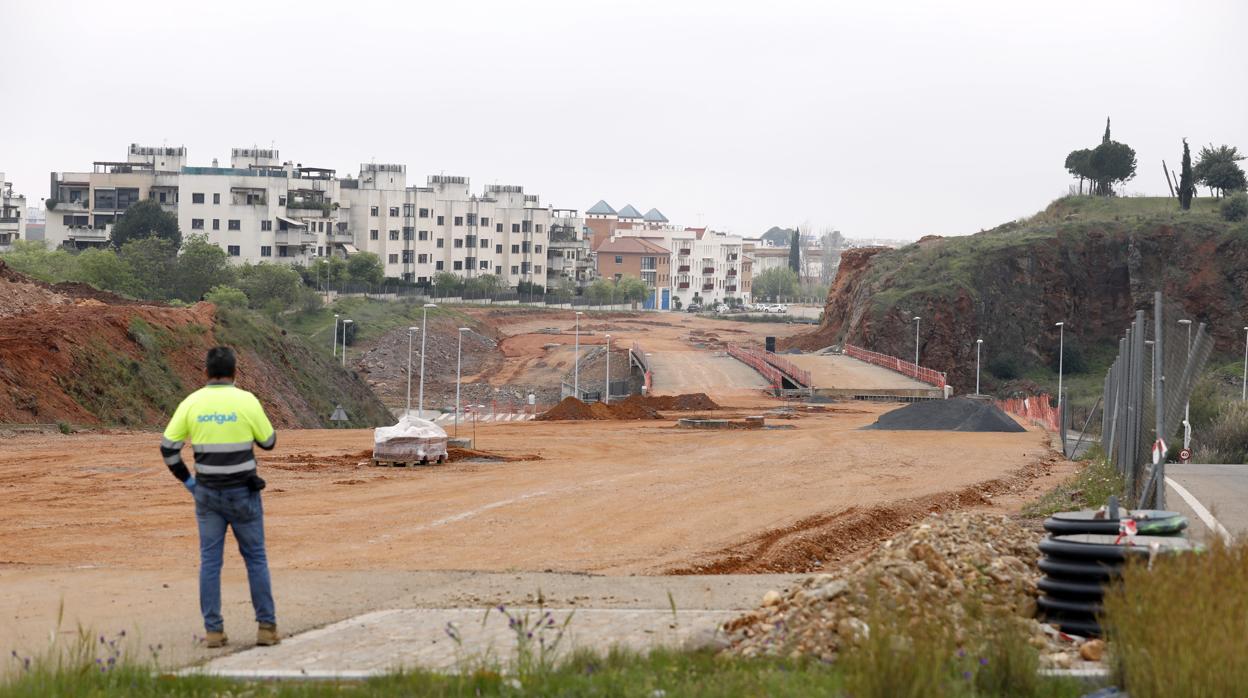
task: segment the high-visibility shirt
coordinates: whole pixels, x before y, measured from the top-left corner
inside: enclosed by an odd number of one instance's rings
[[[255,475],[256,463],[253,444],[269,451],[275,444],[276,434],[260,403],[251,393],[228,384],[209,384],[191,394],[180,403],[163,434],[161,450],[165,462],[180,480],[186,469],[179,452],[188,439],[191,443],[194,457],[197,484],[223,488],[248,484]]]

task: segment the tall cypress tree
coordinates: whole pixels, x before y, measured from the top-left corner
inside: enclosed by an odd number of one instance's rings
[[[792,271],[798,275],[800,280],[801,272],[801,256],[800,229],[795,226],[791,239],[791,246],[789,256],[789,266]]]
[[[1179,190],[1178,195],[1180,206],[1182,210],[1190,210],[1192,200],[1195,190],[1195,184],[1192,169],[1190,153],[1189,147],[1185,138],[1183,140],[1183,151]]]
[[[1111,141],[1110,124],[1110,117],[1107,117],[1106,129],[1104,134],[1102,143],[1108,143]]]

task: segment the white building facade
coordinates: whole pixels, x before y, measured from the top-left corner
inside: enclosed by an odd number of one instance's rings
[[[6,181],[5,174],[0,171],[0,249],[7,249],[15,242],[26,239],[26,199],[24,195],[14,193],[12,183]]]
[[[472,194],[468,177],[432,175],[423,187],[408,186],[403,164],[361,164],[358,177],[338,178],[334,170],[281,161],[277,149],[233,148],[230,166],[187,166],[185,148],[130,146],[126,162],[95,162],[93,171],[52,173],[46,236],[49,245],[78,249],[107,245],[116,219],[137,200],[152,199],[177,216],[183,235],[202,234],[226,251],[233,262],[307,264],[320,257],[368,251],[379,255],[387,277],[425,283],[443,271],[467,278],[493,273],[508,287],[525,280],[545,283],[546,250],[552,212],[518,185],[488,185],[480,196]]]

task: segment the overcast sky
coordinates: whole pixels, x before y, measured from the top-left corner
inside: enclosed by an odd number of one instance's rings
[[[1099,143],[1106,115],[1113,117],[1113,137],[1136,148],[1140,169],[1128,191],[1165,194],[1161,159],[1177,169],[1182,139],[1248,146],[1248,4],[1241,2],[1081,1],[985,2],[684,2],[680,0],[473,2],[179,2],[0,0],[0,46],[5,88],[0,103],[0,171],[34,202],[47,195],[49,171],[90,169],[91,161],[124,159],[127,143],[186,145],[193,165],[228,160],[231,146],[276,145],[285,159],[351,173],[366,161],[406,163],[412,185],[438,172],[471,176],[476,192],[486,183],[521,184],[554,206],[584,210],[602,197],[615,206],[657,207],[675,222],[756,235],[772,225],[835,227],[849,237],[915,238],[927,234],[965,234],[1035,212],[1066,189],[1065,153]]]

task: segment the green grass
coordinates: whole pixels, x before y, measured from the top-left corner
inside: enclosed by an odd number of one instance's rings
[[[1099,445],[1090,449],[1080,471],[1067,480],[1045,494],[1040,499],[1024,508],[1023,512],[1024,516],[1039,517],[1048,516],[1057,512],[1099,507],[1106,504],[1110,496],[1118,495],[1121,499],[1125,485],[1122,479],[1116,472],[1112,463],[1107,460]]]
[[[421,304],[413,301],[384,301],[359,297],[339,298],[331,304],[312,311],[299,312],[282,318],[281,323],[285,328],[310,340],[314,346],[330,349],[335,324],[334,313],[340,314],[340,319],[349,318],[356,324],[356,333],[353,344],[360,344],[375,341],[392,330],[410,326],[419,326],[422,316],[423,308]],[[454,307],[439,306],[428,310],[428,318],[453,317],[464,323],[476,323],[471,318]]]
[[[1106,593],[1104,618],[1117,681],[1134,698],[1178,698],[1204,696],[1243,696],[1248,685],[1248,643],[1245,639],[1245,620],[1248,616],[1248,542],[1242,541],[1229,547],[1215,541],[1206,552],[1156,560],[1150,565],[1142,562],[1128,566],[1123,575],[1123,584]]]

